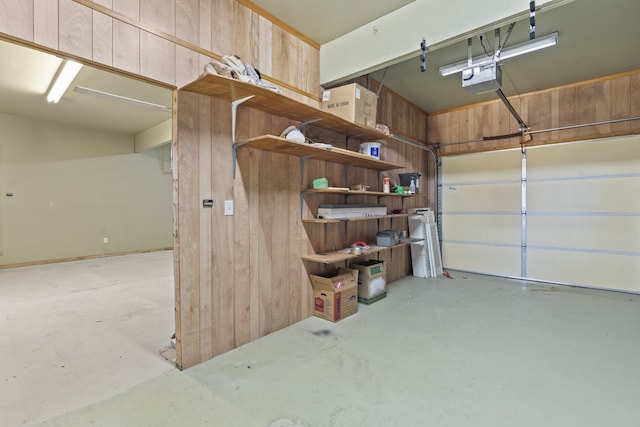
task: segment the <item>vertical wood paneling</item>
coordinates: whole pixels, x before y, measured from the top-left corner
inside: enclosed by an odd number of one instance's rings
[[[212,295],[214,307],[213,320],[215,332],[214,339],[214,353],[219,354],[235,347],[235,322],[234,267],[236,252],[231,249],[235,238],[234,221],[233,216],[224,216],[223,201],[233,198],[231,135],[231,112],[227,101],[220,99],[213,99],[211,120],[213,124],[212,153],[213,159],[213,167],[209,174],[212,184],[212,194],[214,199],[222,201],[213,212],[213,223],[211,236],[205,236],[213,241],[213,250],[212,269],[214,279],[212,283]]]
[[[630,85],[631,81],[629,75],[611,80],[611,119],[622,119],[630,116]],[[622,122],[620,123],[615,123],[611,125],[611,130],[614,134],[621,133],[627,133],[631,130],[630,122]]]
[[[114,19],[113,24],[113,66],[119,69],[129,72],[139,74],[140,72],[140,36],[141,30],[130,25]]]
[[[561,129],[578,125],[620,119],[625,119],[637,116],[640,106],[640,72],[632,72],[554,89],[523,95],[509,100],[532,131],[545,131],[534,134],[530,145],[545,144],[632,133],[637,133],[640,128],[640,124],[635,121],[628,121],[567,129]],[[478,104],[454,111],[430,114],[428,122],[429,130],[433,143],[451,133],[459,131],[458,141],[490,136],[488,133],[498,129],[500,134],[507,133],[506,121],[509,120],[509,132],[517,132],[519,127],[515,120],[503,107],[499,100],[494,103]],[[519,138],[497,140],[490,144],[484,141],[457,145],[460,149],[460,153],[474,152],[502,148],[511,148],[519,146]],[[444,156],[458,153],[452,145],[441,147],[439,154]],[[499,105],[499,115],[496,119],[492,105]],[[465,114],[468,118],[468,123],[464,123]]]
[[[276,78],[283,81],[289,81],[290,73],[290,56],[288,40],[288,34],[279,27],[273,25],[272,30],[272,75]]]
[[[34,37],[34,5],[33,1],[4,1],[0,3],[0,31],[28,41],[33,41]],[[39,13],[38,20],[44,18],[43,14]]]
[[[140,11],[141,7],[140,4],[140,0],[113,0],[113,10],[126,16],[136,21],[140,21]]]
[[[110,17],[94,11],[92,12],[93,22],[92,47],[93,52],[92,57],[94,61],[110,66],[112,65],[113,61],[112,55],[113,51],[113,19]]]
[[[252,11],[251,16],[251,21],[249,33],[247,36],[250,42],[250,53],[247,58],[247,62],[251,63],[254,68],[260,68],[259,66],[261,53],[260,48],[261,44],[260,25],[260,15]]]
[[[58,21],[58,3],[48,0],[34,0],[33,4],[34,10],[33,28],[34,30],[34,42],[53,49],[58,49]],[[28,4],[28,2],[15,2],[22,4]]]
[[[166,40],[147,32],[141,32],[140,37],[140,73],[153,79],[164,82],[172,82],[176,81],[176,45]]]
[[[578,86],[576,89],[576,124],[580,124],[593,123],[596,119],[596,87],[592,84],[588,84],[586,85]],[[588,127],[576,128],[576,135],[578,138],[590,136],[593,130]]]
[[[212,282],[218,278],[213,277],[212,264],[211,260],[213,256],[212,240],[205,237],[200,240],[200,256],[199,297],[199,331],[200,335],[199,346],[199,359],[204,360],[212,357],[214,353],[213,339],[214,337],[212,299]],[[212,161],[212,123],[211,119],[212,113],[212,100],[206,96],[198,96],[198,114],[197,118],[198,142],[199,200],[212,198],[212,179],[211,172],[214,168]],[[199,218],[200,236],[212,236],[213,210],[219,208],[220,200],[213,208],[201,208]]]
[[[249,198],[251,194],[251,177],[254,169],[250,163],[251,150],[238,150],[237,173],[233,188],[234,192],[233,198],[234,202],[234,228],[235,232],[233,247],[237,254],[234,264],[235,270],[234,284],[235,318],[235,345],[239,346],[251,341],[251,285],[252,279],[250,273],[251,269],[252,245],[247,237],[255,235],[255,231],[251,226],[251,207]],[[249,109],[244,109],[238,116],[238,128],[249,129]]]
[[[92,58],[92,37],[93,33],[92,20],[92,11],[89,9],[71,0],[59,0],[59,47],[61,51],[77,56],[85,58]]]
[[[172,35],[176,35],[176,1],[180,0],[139,0],[140,8],[140,20],[146,24],[149,24],[154,28],[165,33]]]
[[[250,246],[249,255],[250,266],[249,267],[249,285],[250,301],[249,299],[250,321],[249,330],[251,341],[261,337],[260,318],[260,278],[262,274],[260,252],[260,248],[256,240],[254,240]],[[252,173],[250,174],[249,191],[250,220],[249,225],[249,236],[257,240],[260,230],[259,192],[260,186],[260,153],[256,150],[250,150],[249,166]],[[251,124],[259,120],[264,123],[264,114],[253,110],[251,112]],[[238,230],[241,232],[242,228]]]
[[[640,73],[630,76],[630,92],[633,96],[630,96],[630,117],[640,117]],[[640,132],[640,120],[636,120],[631,122],[631,132]]]
[[[610,95],[611,82],[608,80],[596,83],[596,122],[605,121],[610,118],[611,108],[611,93]],[[605,124],[594,127],[596,135],[602,135],[611,133],[611,124]]]
[[[179,302],[181,309],[176,312],[180,320],[176,322],[181,327],[176,330],[177,346],[177,363],[179,367],[184,368],[200,362],[200,272],[200,243],[201,235],[199,227],[200,222],[199,213],[200,205],[199,200],[199,174],[196,168],[184,166],[199,164],[199,148],[197,119],[198,115],[198,95],[182,93],[179,97],[178,136],[176,152],[177,156],[178,204],[180,219],[176,230],[178,243],[174,250],[178,252],[180,266],[176,292],[179,296]]]
[[[559,110],[560,106],[560,94],[558,90],[555,90],[550,93],[550,106],[549,110],[551,113],[551,121],[550,128],[557,129],[560,125],[560,114]],[[550,140],[556,140],[559,138],[560,132],[558,131],[552,131],[550,134]]]
[[[559,90],[559,107],[558,114],[559,118],[558,123],[560,127],[564,127],[572,125],[576,123],[576,91],[575,87],[570,87]],[[559,139],[565,139],[567,140],[575,138],[575,129],[567,129],[559,132]]]
[[[212,0],[200,0],[198,3],[198,10],[197,14],[198,24],[198,39],[197,44],[204,49],[211,51],[212,49],[212,29],[210,25],[212,13]],[[203,70],[204,66],[212,59],[202,54],[199,59],[199,70]]]
[[[210,0],[204,1],[200,4],[199,0],[175,0],[175,34],[178,38],[197,45],[201,39],[200,36],[199,13],[208,10],[205,8],[210,7]],[[210,38],[209,40],[209,47],[210,45]]]
[[[175,71],[176,77],[176,85],[181,86],[193,81],[203,72],[203,68],[199,67],[200,62],[199,60],[200,56],[199,54],[189,49],[187,49],[181,46],[176,46],[176,67]]]
[[[252,42],[251,38],[252,22],[251,18],[252,14],[252,11],[241,3],[235,2],[234,7],[234,16],[233,20],[234,26],[234,39],[235,43],[233,53],[241,58],[243,62],[249,62],[252,55]]]
[[[272,62],[272,35],[273,25],[270,21],[260,16],[259,21],[259,59],[258,66],[261,72],[270,75],[273,73]]]
[[[234,54],[234,38],[229,36],[234,34],[234,8],[235,0],[214,0],[212,3],[211,25],[212,33],[212,51],[218,53],[222,56],[225,55]]]

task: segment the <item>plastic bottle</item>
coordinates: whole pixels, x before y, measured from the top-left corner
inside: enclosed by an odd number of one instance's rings
[[[390,179],[386,177],[384,178],[383,179],[383,192],[385,193],[389,193],[390,191]]]
[[[415,194],[416,191],[415,182],[414,178],[412,177],[410,182],[409,191],[410,194]]]

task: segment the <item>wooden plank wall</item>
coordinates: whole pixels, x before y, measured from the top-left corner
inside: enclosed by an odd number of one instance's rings
[[[533,131],[640,116],[640,70],[508,98],[522,118]],[[430,113],[428,118],[429,144],[442,144],[438,154],[442,156],[520,147],[520,138],[499,139],[477,142],[458,143],[460,142],[517,132],[519,125],[501,101],[497,100],[437,113]],[[640,120],[546,132],[533,135],[533,140],[527,145],[538,145],[640,133]]]
[[[201,95],[175,92],[173,161],[174,179],[174,255],[176,294],[177,365],[186,368],[312,315],[311,290],[307,274],[323,268],[317,265],[304,265],[299,256],[319,249],[344,245],[344,235],[338,227],[325,234],[322,226],[301,224],[299,190],[310,187],[312,178],[326,175],[336,186],[359,180],[379,186],[377,173],[351,168],[346,177],[343,166],[308,160],[302,180],[298,158],[246,149],[239,151],[237,179],[232,179],[230,104]],[[319,47],[244,0],[0,0],[0,37],[99,67],[175,88],[195,80],[209,59],[233,52],[257,65],[265,77],[281,86],[286,96],[314,105],[319,105]],[[241,106],[238,119],[238,137],[279,132],[291,122]],[[380,112],[404,134],[422,142],[427,139],[423,113],[416,112],[410,126],[397,117],[408,117],[406,107],[391,96]],[[425,170],[425,152],[408,146],[386,143],[384,158],[407,166],[406,171]],[[389,282],[411,271],[407,248],[384,254],[383,259],[394,262],[388,276]],[[378,224],[364,223],[349,228],[347,240],[374,240]],[[433,204],[432,194],[406,202],[405,206]],[[223,216],[223,200],[234,200],[234,216]],[[212,209],[201,206],[204,198],[215,200]],[[381,228],[400,228],[406,225],[387,222]],[[316,202],[306,199],[304,214]]]

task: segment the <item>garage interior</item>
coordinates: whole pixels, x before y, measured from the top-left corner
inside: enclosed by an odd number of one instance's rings
[[[444,10],[424,0],[317,5],[245,0],[178,1],[62,0],[55,2],[0,1],[0,34],[4,50],[23,49],[51,56],[48,81],[27,99],[3,86],[23,70],[10,61],[3,77],[0,148],[0,284],[3,330],[11,331],[0,347],[9,362],[2,369],[3,425],[253,425],[276,426],[345,425],[633,425],[637,423],[640,285],[640,65],[633,18],[640,9],[632,0],[605,5],[593,0],[454,2]],[[356,259],[384,260],[388,295],[335,324],[316,317],[310,276],[348,265]],[[379,230],[408,230],[410,209],[429,208],[435,215],[445,275],[416,278],[410,245],[374,246]],[[353,82],[377,94],[376,122],[389,128],[390,135],[328,115],[320,109],[325,91]],[[464,70],[443,77],[442,66],[491,58],[494,50],[506,53],[557,31],[556,45],[503,60],[501,82],[491,78],[489,91],[465,87]],[[233,53],[260,70],[262,81],[279,88],[280,93],[206,72],[206,65]],[[328,221],[315,217],[320,204],[366,203],[383,203],[390,214],[376,220]],[[49,82],[66,58],[84,64],[74,87],[55,105],[44,101]],[[382,194],[382,175],[397,183],[402,172],[422,174],[417,195]],[[308,139],[331,147],[292,148],[277,137],[290,125],[303,129]],[[325,257],[361,239],[372,245],[372,252],[326,261]],[[359,143],[380,140],[380,161],[357,160]],[[372,192],[314,191],[314,180],[323,177],[338,190],[363,182]],[[85,95],[82,85],[120,94],[118,102]],[[159,354],[175,331],[175,360]],[[121,100],[142,100],[162,108],[134,107]],[[93,114],[85,100],[112,106]],[[91,125],[100,116],[114,128]]]

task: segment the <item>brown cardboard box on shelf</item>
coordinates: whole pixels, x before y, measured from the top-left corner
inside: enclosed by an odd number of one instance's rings
[[[375,93],[356,83],[349,84],[323,91],[322,105],[322,109],[330,112],[356,124],[375,129],[376,125],[376,120],[377,98]]]
[[[341,320],[357,312],[358,298],[358,275],[359,271],[356,269],[339,268],[341,269],[331,271],[317,275],[310,275],[310,279],[313,287],[314,303],[314,315],[321,318],[334,322]]]
[[[378,260],[368,260],[351,264],[351,268],[359,270],[358,281],[358,299],[364,302],[385,294],[386,290],[386,266],[384,261]]]

